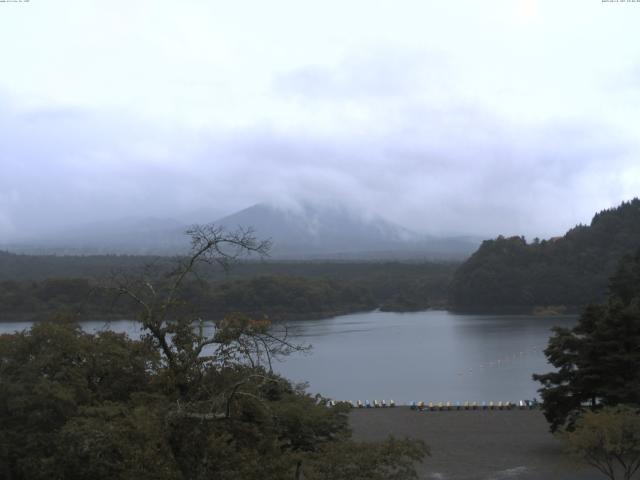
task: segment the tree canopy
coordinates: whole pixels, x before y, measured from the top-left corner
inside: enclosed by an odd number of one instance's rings
[[[444,263],[359,262],[276,262],[245,259],[235,263],[232,270],[216,269],[205,263],[197,266],[195,274],[186,279],[181,290],[181,297],[206,318],[219,319],[230,313],[240,312],[256,317],[267,316],[275,320],[319,318],[379,308],[395,311],[418,310],[442,305],[446,302],[448,285],[456,265]],[[112,271],[137,273],[146,263],[154,266],[147,277],[155,283],[162,280],[164,273],[176,266],[167,258],[110,256],[98,257],[55,257],[0,254],[0,321],[22,319],[39,320],[61,310],[78,315],[104,319],[132,318],[137,310],[135,302],[120,299],[116,302],[112,290],[106,287]]]
[[[451,284],[450,301],[456,308],[478,310],[507,309],[527,309],[544,306],[567,306],[571,308],[581,308],[591,303],[605,301],[607,290],[607,281],[624,255],[633,253],[640,243],[640,199],[622,203],[619,207],[597,213],[589,226],[579,225],[569,231],[563,236],[541,241],[537,239],[529,243],[522,237],[499,237],[494,240],[487,240],[456,272]]]
[[[621,476],[625,480],[630,480],[640,468],[640,415],[637,409],[624,406],[607,407],[597,412],[588,411],[576,422],[575,429],[570,432],[564,432],[561,436],[570,452],[598,470],[611,480],[615,480]]]
[[[209,226],[193,232],[193,254],[167,273],[161,283],[142,275],[121,277],[114,288],[138,305],[143,339],[134,340],[112,332],[86,333],[75,323],[64,319],[36,324],[30,330],[0,337],[0,476],[9,480],[68,479],[277,479],[417,478],[413,464],[429,452],[422,442],[392,439],[374,445],[350,441],[346,404],[327,408],[325,398],[308,394],[302,386],[292,384],[271,370],[271,359],[305,348],[291,343],[285,332],[274,332],[269,322],[236,314],[219,321],[208,331],[179,293],[198,262],[212,262],[224,265],[242,251],[264,252],[266,245],[256,241],[249,232],[227,233]]]
[[[606,304],[589,306],[582,314],[577,325],[571,329],[555,328],[545,353],[550,363],[557,369],[553,372],[534,375],[534,379],[540,382],[544,413],[553,430],[573,427],[577,418],[585,409],[624,404],[640,405],[640,250],[635,255],[624,257],[616,273],[610,280],[609,297]]]

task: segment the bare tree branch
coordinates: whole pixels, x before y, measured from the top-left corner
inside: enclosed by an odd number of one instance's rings
[[[133,278],[122,273],[116,283],[118,293],[130,299],[141,308],[140,319],[143,328],[162,354],[171,373],[168,378],[173,380],[181,396],[173,415],[202,420],[228,418],[231,414],[232,402],[239,396],[251,397],[263,403],[258,391],[265,382],[278,380],[273,374],[272,362],[275,357],[309,349],[289,341],[286,327],[282,336],[269,331],[269,322],[255,321],[241,315],[231,317],[213,325],[213,332],[206,336],[203,318],[184,315],[185,302],[180,299],[188,276],[197,276],[198,265],[206,264],[228,269],[231,263],[243,255],[267,255],[271,245],[270,241],[257,241],[251,228],[228,233],[223,227],[212,225],[194,225],[187,232],[191,237],[192,250],[189,256],[178,260],[178,265],[164,275],[153,274],[153,265],[147,266],[141,275]],[[247,369],[247,374],[237,381],[216,395],[218,388],[202,389],[202,377],[229,368]],[[202,411],[203,404],[200,399],[203,394],[207,396],[208,411]],[[197,384],[198,393],[190,394],[191,386]],[[255,373],[262,370],[265,362],[267,375]]]

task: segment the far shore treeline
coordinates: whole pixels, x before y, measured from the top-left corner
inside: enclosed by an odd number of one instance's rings
[[[273,320],[318,318],[379,308],[394,311],[413,311],[436,307],[441,308],[446,304],[447,286],[458,264],[450,263],[420,262],[416,263],[384,262],[351,263],[347,262],[256,262],[237,262],[227,275],[214,268],[202,268],[197,278],[185,285],[182,295],[184,302],[197,310],[196,314],[208,319],[222,318],[227,313],[240,311],[258,318],[266,316]],[[0,321],[28,320],[45,318],[61,310],[80,318],[131,318],[137,308],[130,299],[122,298],[110,286],[116,276],[135,272],[146,267],[152,277],[154,271],[161,272],[170,264],[171,259],[133,256],[41,257],[0,253]]]
[[[195,308],[203,318],[218,319],[228,313],[240,311],[260,318],[267,316],[272,320],[318,318],[378,308],[390,311],[413,311],[436,308],[483,313],[559,313],[576,312],[590,303],[603,301],[606,297],[609,278],[625,255],[635,252],[640,245],[640,200],[634,199],[617,207],[597,213],[589,225],[578,225],[561,237],[528,241],[523,237],[498,238],[485,241],[475,253],[463,263],[427,261],[358,261],[239,261],[227,272],[203,267],[184,289],[184,301]],[[29,256],[0,251],[0,321],[31,320],[45,318],[61,310],[81,318],[130,318],[136,307],[131,302],[121,298],[109,286],[115,276],[145,270],[150,273],[165,271],[174,259],[163,257],[112,255],[88,256]]]

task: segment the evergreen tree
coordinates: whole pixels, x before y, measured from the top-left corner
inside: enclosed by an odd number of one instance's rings
[[[594,409],[609,405],[630,404],[640,404],[640,250],[633,256],[628,256],[623,259],[616,274],[611,278],[609,298],[607,304],[587,307],[573,329],[556,328],[545,352],[549,361],[558,371],[534,376],[534,379],[542,383],[541,393],[545,415],[553,430],[567,428],[571,429],[577,417],[587,408]]]
[[[633,253],[640,243],[640,199],[636,198],[615,208],[597,213],[589,226],[579,225],[567,232],[565,236],[527,243],[523,237],[506,238],[501,236],[494,240],[487,240],[456,272],[450,286],[450,302],[457,308],[471,310],[514,309],[518,310],[549,306],[565,306],[571,308],[582,308],[590,303],[605,301],[607,293],[607,281],[615,271],[622,257]]]

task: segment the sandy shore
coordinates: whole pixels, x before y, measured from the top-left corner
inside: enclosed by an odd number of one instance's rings
[[[548,426],[541,412],[536,410],[420,412],[413,411],[406,407],[381,409],[359,409],[351,411],[350,422],[356,440],[374,440],[385,439],[390,433],[399,438],[408,437],[422,439],[431,447],[431,454],[419,468],[420,478],[450,480],[490,480],[515,479],[538,480],[592,480],[603,479],[602,475],[588,467],[584,467],[572,462],[563,454],[562,445],[548,431]]]

